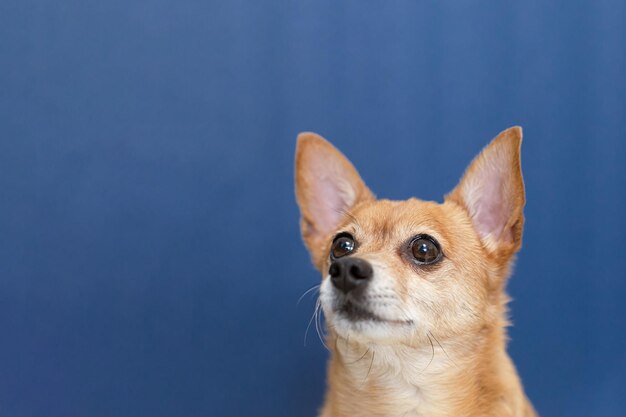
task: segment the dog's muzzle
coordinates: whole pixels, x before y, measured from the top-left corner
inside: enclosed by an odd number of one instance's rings
[[[332,262],[329,269],[329,273],[332,285],[346,295],[357,295],[362,292],[367,285],[371,280],[373,276],[373,269],[370,263],[362,259],[355,257],[345,257]]]

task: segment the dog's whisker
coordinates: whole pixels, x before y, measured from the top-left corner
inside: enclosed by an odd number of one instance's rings
[[[356,360],[355,361],[346,363],[346,365],[351,365],[356,363],[363,359],[369,352],[370,350],[369,346],[366,351],[363,354],[363,355]]]
[[[446,356],[457,368],[458,366],[454,360],[450,357],[444,348],[439,341],[431,331],[429,330],[428,332],[435,340]]]
[[[321,284],[316,284],[318,285],[313,286],[305,291],[299,298],[296,304],[296,305],[300,305],[299,304],[306,295],[315,290],[320,288],[321,286]]]
[[[316,330],[319,338],[323,346],[328,350],[330,350],[326,344],[324,338],[325,340],[325,334],[324,337],[321,330],[320,332],[321,322],[321,317],[322,311],[321,306],[321,302],[318,297],[318,307],[316,308],[315,315],[316,316],[315,320]]]
[[[410,298],[416,302],[421,306],[423,306],[435,313],[438,313],[437,309],[436,309],[431,305],[427,302],[418,298],[411,294],[410,293],[399,290],[397,290],[400,294],[404,295]]]
[[[376,350],[372,349],[372,356],[371,361],[369,366],[368,371],[362,383],[360,388],[363,388],[371,372],[373,366],[375,355],[375,351]]]
[[[334,211],[342,216],[349,217],[355,224],[355,225],[360,227],[359,223],[356,217],[346,208],[341,208],[339,209],[334,209]]]
[[[420,375],[424,373],[429,367],[432,363],[434,359],[435,351],[433,343],[431,338],[429,334],[430,332],[430,331],[426,334],[429,340],[431,347],[432,354],[429,362],[426,366],[420,373]]]
[[[317,303],[316,301],[316,306],[312,315],[309,321],[305,331],[304,338],[304,346],[306,346],[306,344],[308,332],[313,321],[316,316],[316,314],[320,304],[318,299]]]

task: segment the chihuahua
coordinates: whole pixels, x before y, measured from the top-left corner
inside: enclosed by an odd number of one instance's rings
[[[377,199],[345,156],[322,137],[312,133],[301,133],[298,138],[295,161],[296,194],[301,213],[301,234],[315,266],[322,274],[318,301],[326,318],[327,344],[331,353],[328,369],[328,387],[320,417],[531,417],[537,415],[524,392],[515,368],[506,351],[507,304],[509,299],[504,289],[515,257],[521,245],[525,194],[520,162],[521,128],[513,127],[499,134],[472,162],[457,186],[439,203],[412,198],[405,201]]]

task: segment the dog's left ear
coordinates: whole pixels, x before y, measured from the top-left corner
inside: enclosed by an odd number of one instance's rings
[[[464,207],[472,220],[473,225],[485,247],[492,253],[508,256],[518,251],[521,245],[524,219],[523,210],[525,203],[525,194],[521,168],[520,152],[522,137],[522,129],[518,127],[512,127],[500,133],[471,163],[457,187],[446,197],[446,201],[452,201]]]
[[[301,212],[301,229],[303,239],[316,266],[320,268],[326,256],[325,252],[329,237],[336,229],[354,206],[362,202],[374,200],[374,196],[367,187],[350,161],[335,147],[319,135],[312,133],[301,133],[298,137],[295,161],[295,176],[297,201]]]

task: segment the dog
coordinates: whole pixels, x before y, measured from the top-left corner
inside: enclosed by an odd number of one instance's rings
[[[327,390],[319,417],[531,417],[537,415],[524,391],[515,367],[506,351],[507,304],[509,300],[505,288],[515,257],[521,246],[524,217],[525,194],[520,157],[522,131],[520,127],[512,127],[500,133],[470,164],[459,183],[440,203],[411,198],[404,201],[378,200],[365,184],[350,161],[328,141],[313,132],[298,135],[295,159],[296,195],[301,214],[301,234],[313,262],[322,275],[318,300],[326,320],[326,340],[330,353]],[[423,175],[404,168],[402,175]]]

